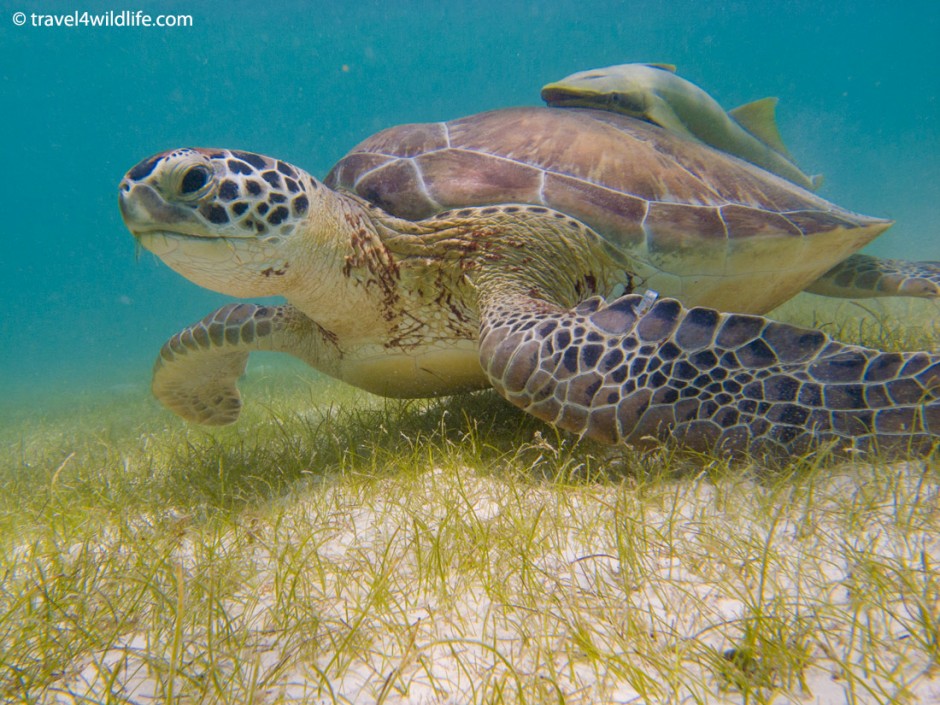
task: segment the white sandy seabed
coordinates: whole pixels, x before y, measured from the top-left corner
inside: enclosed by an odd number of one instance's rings
[[[250,577],[228,598],[227,619],[250,634],[243,651],[217,667],[236,683],[240,678],[256,703],[541,703],[940,703],[940,666],[929,657],[937,652],[940,588],[937,486],[924,482],[926,470],[905,464],[884,468],[846,467],[815,483],[811,493],[773,490],[750,478],[710,481],[702,477],[662,483],[643,497],[629,483],[564,487],[504,481],[450,469],[429,471],[401,490],[393,475],[364,488],[324,484],[274,511],[277,523],[254,522]],[[155,647],[144,633],[131,633],[107,652],[96,654],[49,693],[53,702],[166,702],[166,684],[150,665]],[[749,658],[732,669],[728,651],[741,646],[751,626],[759,632]],[[200,547],[183,541],[178,552],[186,575],[199,570]],[[722,662],[752,685],[747,695],[721,672]],[[235,526],[230,540],[234,546],[245,527]],[[239,702],[223,695],[212,702]],[[471,536],[488,536],[475,546]]]

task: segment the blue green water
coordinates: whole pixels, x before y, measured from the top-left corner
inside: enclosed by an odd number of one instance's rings
[[[0,52],[3,219],[0,254],[0,404],[67,403],[84,391],[148,384],[153,357],[166,338],[226,300],[180,278],[145,252],[138,257],[116,207],[116,188],[123,173],[145,156],[176,146],[226,146],[275,155],[321,176],[351,147],[372,132],[397,123],[448,119],[497,107],[539,103],[539,87],[574,71],[626,62],[669,62],[728,108],[767,95],[780,96],[779,123],[786,143],[806,173],[825,173],[824,196],[848,208],[897,220],[897,225],[869,250],[880,255],[940,260],[940,2],[669,1],[597,2],[444,1],[440,2],[136,2],[130,7],[88,0],[78,3],[1,1]],[[121,10],[193,15],[192,28],[51,28],[14,25],[13,14]]]

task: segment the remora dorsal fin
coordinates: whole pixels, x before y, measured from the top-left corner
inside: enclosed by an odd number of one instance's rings
[[[671,64],[659,63],[647,63],[646,66],[667,71],[672,73],[676,73],[676,66]]]
[[[783,142],[776,123],[775,112],[778,101],[776,97],[769,97],[751,102],[729,111],[729,115],[746,130],[783,156],[790,156]]]

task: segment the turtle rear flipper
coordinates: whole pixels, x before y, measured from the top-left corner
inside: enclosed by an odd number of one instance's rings
[[[227,425],[237,421],[242,405],[236,381],[244,372],[251,351],[273,351],[291,354],[329,374],[338,354],[332,342],[319,326],[292,306],[260,306],[252,304],[230,304],[220,308],[174,336],[163,346],[154,367],[152,390],[157,399],[166,407],[189,421],[207,425]]]
[[[609,443],[673,439],[690,448],[779,457],[806,451],[821,442],[840,442],[857,448],[882,447],[929,448],[940,433],[940,356],[923,353],[887,353],[837,342],[822,332],[774,322],[760,316],[722,313],[706,308],[687,309],[674,299],[661,299],[645,311],[642,297],[630,294],[607,305],[596,298],[568,311],[519,294],[492,302],[482,310],[480,361],[494,387],[514,405],[561,428]]]
[[[853,298],[862,298],[886,296],[904,296],[924,298],[940,298],[940,261],[913,261],[883,258],[855,253],[836,265],[807,288],[808,292],[832,297]]]

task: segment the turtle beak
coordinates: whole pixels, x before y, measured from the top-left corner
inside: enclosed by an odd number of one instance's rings
[[[178,206],[168,203],[149,184],[135,183],[126,178],[122,181],[119,191],[119,207],[126,226],[135,237],[148,232],[161,231],[179,232],[188,235],[194,229],[192,212]]]
[[[121,214],[126,226],[134,233],[133,225],[141,221],[140,209],[134,203],[133,199],[129,198],[132,187],[131,183],[126,178],[122,180],[119,189],[119,206]]]

